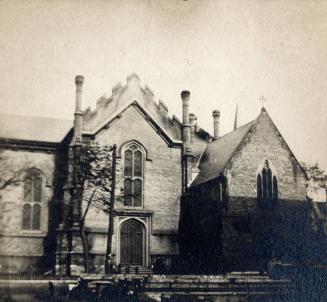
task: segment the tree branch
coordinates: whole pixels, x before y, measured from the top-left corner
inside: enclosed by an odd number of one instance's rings
[[[89,198],[88,203],[87,201],[87,206],[84,212],[83,216],[81,220],[81,223],[85,224],[84,223],[85,219],[91,204],[94,196],[97,189],[96,187],[95,187],[90,197]]]
[[[12,184],[16,184],[21,180],[19,179],[24,170],[25,169],[20,169],[22,170],[19,170],[15,172],[14,172],[13,176],[12,176],[6,180],[4,181],[3,182],[0,186],[0,191],[5,189],[7,187]]]

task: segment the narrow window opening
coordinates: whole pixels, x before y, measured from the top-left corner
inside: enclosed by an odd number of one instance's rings
[[[41,221],[42,199],[42,179],[40,173],[32,170],[33,171],[28,171],[24,183],[24,193],[23,216],[23,221],[22,226],[23,230],[41,230]]]
[[[139,146],[133,143],[129,145],[125,148],[124,155],[124,204],[127,206],[138,207],[142,207],[143,193],[143,164],[144,166],[143,157],[143,152],[141,151]]]
[[[257,176],[257,203],[258,207],[263,208],[273,208],[277,205],[278,201],[278,184],[277,179],[275,175],[274,176],[270,167],[269,168],[269,164],[268,160],[266,160],[264,166],[264,167],[261,172]]]

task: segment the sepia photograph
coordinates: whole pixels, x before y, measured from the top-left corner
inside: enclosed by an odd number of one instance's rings
[[[80,0],[0,0],[0,302],[315,302],[327,302],[327,0]]]

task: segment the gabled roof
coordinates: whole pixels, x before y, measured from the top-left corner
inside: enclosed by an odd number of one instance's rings
[[[200,161],[205,150],[207,145],[205,143],[199,144],[201,143],[195,143],[191,144],[191,150],[194,157],[193,164],[193,168],[198,168],[199,166]]]
[[[112,94],[110,97],[102,96],[99,100],[98,98],[96,109],[92,111],[88,107],[84,112],[84,130],[82,134],[94,136],[102,130],[109,126],[111,122],[121,115],[127,109],[131,106],[136,106],[139,111],[143,116],[166,142],[172,145],[182,145],[182,123],[175,115],[169,116],[168,108],[162,100],[155,101],[154,94],[149,86],[145,85],[144,88],[141,84],[140,79],[135,73],[127,77],[126,85],[122,86],[121,83],[116,84],[112,89]],[[202,142],[207,142],[206,140],[211,137],[207,132],[199,128],[195,135]]]
[[[274,127],[278,132],[288,150],[298,164],[307,179],[307,175],[305,171],[286,142],[264,107],[263,107],[258,117],[254,120],[221,137],[219,139],[207,144],[206,148],[200,160],[199,168],[200,172],[194,180],[190,186],[193,187],[205,182],[209,181],[211,179],[218,177],[220,173],[223,173],[226,166],[229,162],[238,148],[240,146],[251,129],[257,122],[262,115],[266,115]]]
[[[132,74],[127,77],[126,85],[123,86],[119,83],[112,88],[112,95],[109,97],[103,96],[98,99],[95,110],[88,108],[83,112],[83,135],[93,136],[109,126],[111,122],[120,117],[123,112],[131,106],[135,106],[141,114],[151,125],[164,140],[171,145],[182,146],[182,123],[175,115],[169,116],[168,107],[160,100],[156,103],[152,90],[146,85],[142,88],[139,77],[135,74]],[[62,141],[63,139],[73,127],[73,121],[49,118],[34,117],[10,115],[0,115],[0,139],[5,140],[19,140],[33,142],[58,143]],[[205,131],[200,129],[195,134],[200,141],[206,143],[210,135]]]
[[[198,175],[194,180],[191,185],[192,187],[198,185],[218,176],[223,170],[238,147],[251,128],[255,121],[252,121],[227,134],[212,142],[207,144],[206,148],[201,158],[199,166],[200,173]]]
[[[0,139],[6,139],[30,141],[41,142],[58,143],[62,141],[74,124],[72,120],[68,120],[49,118],[35,117],[15,115],[5,114],[0,114]]]
[[[156,102],[152,90],[147,85],[143,88],[140,83],[140,79],[135,73],[127,77],[127,83],[123,86],[119,83],[112,88],[112,95],[109,97],[103,96],[98,100],[96,109],[92,111],[88,107],[84,112],[84,129],[83,133],[89,135],[95,135],[104,128],[108,126],[112,121],[126,110],[129,106],[137,106],[147,120],[153,124],[160,134],[164,134],[171,142],[181,144],[181,135],[182,123],[173,115],[171,118],[168,113],[168,108],[162,101]]]

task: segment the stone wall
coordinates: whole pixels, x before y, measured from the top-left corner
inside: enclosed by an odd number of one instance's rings
[[[106,127],[96,134],[94,141],[102,145],[117,145],[117,178],[115,204],[114,233],[112,239],[112,254],[114,262],[118,263],[119,245],[119,232],[121,223],[130,217],[143,222],[146,229],[146,265],[150,265],[153,258],[157,255],[170,257],[178,254],[178,245],[176,236],[178,229],[182,175],[181,166],[181,149],[177,147],[171,147],[149,123],[136,106],[131,105]],[[145,152],[144,165],[143,202],[142,207],[128,207],[124,205],[123,160],[122,148],[132,140],[143,147]],[[106,253],[106,236],[109,218],[107,214],[91,206],[86,219],[86,224],[91,257],[101,258]]]
[[[288,261],[292,261],[301,258],[297,253],[301,245],[296,244],[295,236],[300,241],[307,237],[306,229],[309,212],[306,200],[306,191],[307,179],[305,174],[266,112],[264,109],[250,131],[234,154],[225,170],[229,183],[229,199],[228,210],[223,217],[223,255],[229,260],[233,259],[234,263],[226,266],[235,265],[236,268],[244,266],[250,268],[258,264],[258,259],[274,257],[281,257]],[[268,160],[272,172],[277,178],[279,203],[277,209],[263,212],[257,209],[257,174],[262,170],[264,160]],[[274,243],[267,241],[276,241]]]
[[[279,196],[281,199],[298,200],[306,200],[306,191],[307,179],[303,170],[300,166],[271,120],[265,110],[260,115],[248,134],[234,154],[226,168],[224,174],[228,177],[229,183],[229,192],[230,196],[245,197],[252,197],[257,198],[256,187],[257,174],[260,167],[265,159],[269,160],[270,166],[273,172],[277,176],[279,191]],[[234,205],[230,204],[231,208]]]
[[[308,230],[310,212],[308,203],[306,199],[306,189],[307,179],[305,174],[268,115],[264,109],[233,155],[223,171],[228,180],[228,188],[229,198],[227,208],[217,206],[217,198],[214,198],[215,190],[215,181],[209,181],[191,189],[206,192],[206,198],[202,199],[197,196],[191,196],[186,206],[191,218],[188,224],[192,225],[193,233],[197,235],[195,240],[188,235],[187,241],[198,249],[193,252],[193,256],[200,261],[208,248],[213,249],[213,245],[217,245],[217,251],[221,248],[221,257],[215,257],[216,261],[220,261],[221,270],[263,269],[268,258],[275,257],[281,258],[286,261],[302,261],[307,252]],[[257,174],[262,170],[265,160],[269,161],[270,167],[278,182],[279,203],[275,209],[264,210],[257,208]],[[213,234],[219,239],[221,243],[215,243]],[[220,219],[221,225],[218,225],[215,219]],[[204,228],[203,222],[208,222]],[[206,265],[210,265],[209,259]]]
[[[40,171],[42,179],[42,197],[41,226],[40,230],[22,230],[24,195],[24,173],[20,176],[21,181],[16,185],[12,185],[1,191],[1,197],[0,202],[1,208],[0,229],[0,265],[3,261],[2,272],[8,268],[10,259],[13,272],[17,269],[19,271],[23,270],[23,266],[15,265],[19,262],[23,263],[31,261],[34,263],[38,263],[35,258],[44,256],[46,247],[48,243],[48,233],[50,221],[49,220],[49,209],[53,203],[53,185],[55,166],[55,155],[53,151],[46,152],[31,150],[23,150],[17,149],[13,150],[7,149],[2,155],[5,161],[5,168],[13,171],[26,170],[32,168]],[[37,270],[37,267],[32,268]]]

